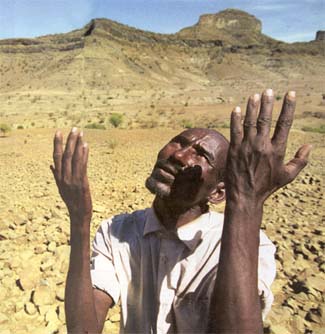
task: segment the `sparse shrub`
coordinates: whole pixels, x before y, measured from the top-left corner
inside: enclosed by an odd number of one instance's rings
[[[7,136],[10,131],[11,131],[11,127],[7,124],[3,123],[1,124],[0,125],[0,135],[3,137]]]
[[[17,129],[21,130],[24,129],[23,125],[19,125],[18,124]]]
[[[318,127],[314,127],[306,126],[302,127],[302,130],[306,132],[323,133],[321,134],[325,133],[325,124],[323,124]]]
[[[282,96],[280,95],[276,95],[276,99],[277,101],[282,99]]]
[[[185,120],[187,119],[183,120],[182,121],[182,127],[186,128],[188,129],[193,128],[193,123],[189,120]]]
[[[105,127],[105,125],[97,123],[89,123],[91,124],[87,124],[85,127],[85,128],[90,129],[96,129],[103,130],[107,129]]]
[[[120,126],[123,120],[123,115],[121,114],[116,113],[112,113],[109,119],[109,122],[116,128]]]
[[[111,139],[107,141],[108,147],[108,148],[113,150],[118,145],[118,141],[113,139]]]
[[[218,127],[225,129],[229,129],[230,127],[230,123],[229,122],[225,122]]]

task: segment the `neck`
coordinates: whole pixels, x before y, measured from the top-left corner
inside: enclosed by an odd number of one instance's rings
[[[191,207],[187,207],[176,205],[169,201],[156,196],[153,203],[154,210],[158,217],[160,221],[165,228],[171,230],[177,228],[190,222],[194,220],[204,213],[208,211],[208,206],[206,203],[202,204],[197,204]]]

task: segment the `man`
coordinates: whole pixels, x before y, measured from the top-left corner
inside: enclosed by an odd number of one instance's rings
[[[269,286],[273,278],[272,252],[273,248],[266,236],[260,233],[264,202],[271,193],[294,179],[306,164],[311,147],[307,144],[300,148],[293,159],[287,164],[283,163],[289,129],[292,123],[295,106],[295,92],[289,92],[286,96],[272,139],[269,138],[274,97],[272,90],[266,90],[262,97],[257,94],[249,98],[243,129],[241,125],[241,111],[237,106],[231,114],[231,145],[219,134],[211,130],[201,129],[188,130],[175,137],[159,152],[157,162],[146,184],[148,189],[156,195],[151,209],[136,212],[129,215],[121,215],[103,223],[95,238],[91,274],[89,266],[90,252],[89,234],[92,209],[87,173],[88,146],[82,142],[82,134],[73,129],[69,136],[64,153],[62,135],[57,131],[54,141],[54,166],[51,167],[60,193],[68,208],[71,222],[71,255],[66,287],[65,305],[68,331],[72,333],[98,333],[102,330],[108,308],[120,297],[122,310],[121,331],[127,333],[263,333],[261,300],[268,302]],[[208,210],[208,202],[220,203],[226,196],[227,200],[224,219]]]

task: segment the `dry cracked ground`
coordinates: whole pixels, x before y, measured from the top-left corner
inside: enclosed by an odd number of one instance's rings
[[[57,192],[49,167],[51,162],[53,130],[45,129],[13,130],[9,136],[0,138],[0,334],[23,334],[65,333],[64,298],[64,287],[69,255],[69,222],[66,210]],[[276,245],[277,275],[273,288],[275,299],[273,307],[265,323],[265,333],[282,334],[310,333],[319,334],[324,333],[325,310],[323,293],[325,289],[324,236],[324,165],[325,159],[324,134],[292,130],[287,152],[291,156],[299,145],[306,142],[314,144],[310,163],[293,184],[289,185],[274,195],[266,204],[263,228]],[[85,136],[90,146],[89,173],[94,205],[92,235],[102,220],[116,213],[134,210],[150,206],[153,197],[144,188],[144,181],[152,166],[158,149],[178,130],[159,129],[113,130],[86,130]],[[120,319],[118,306],[110,310],[104,333],[117,333]],[[228,129],[222,129],[227,136]]]

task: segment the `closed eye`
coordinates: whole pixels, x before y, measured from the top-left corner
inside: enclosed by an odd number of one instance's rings
[[[201,156],[205,157],[209,164],[212,165],[212,158],[211,154],[207,151],[201,146],[199,145],[195,145],[194,147],[198,155]]]

